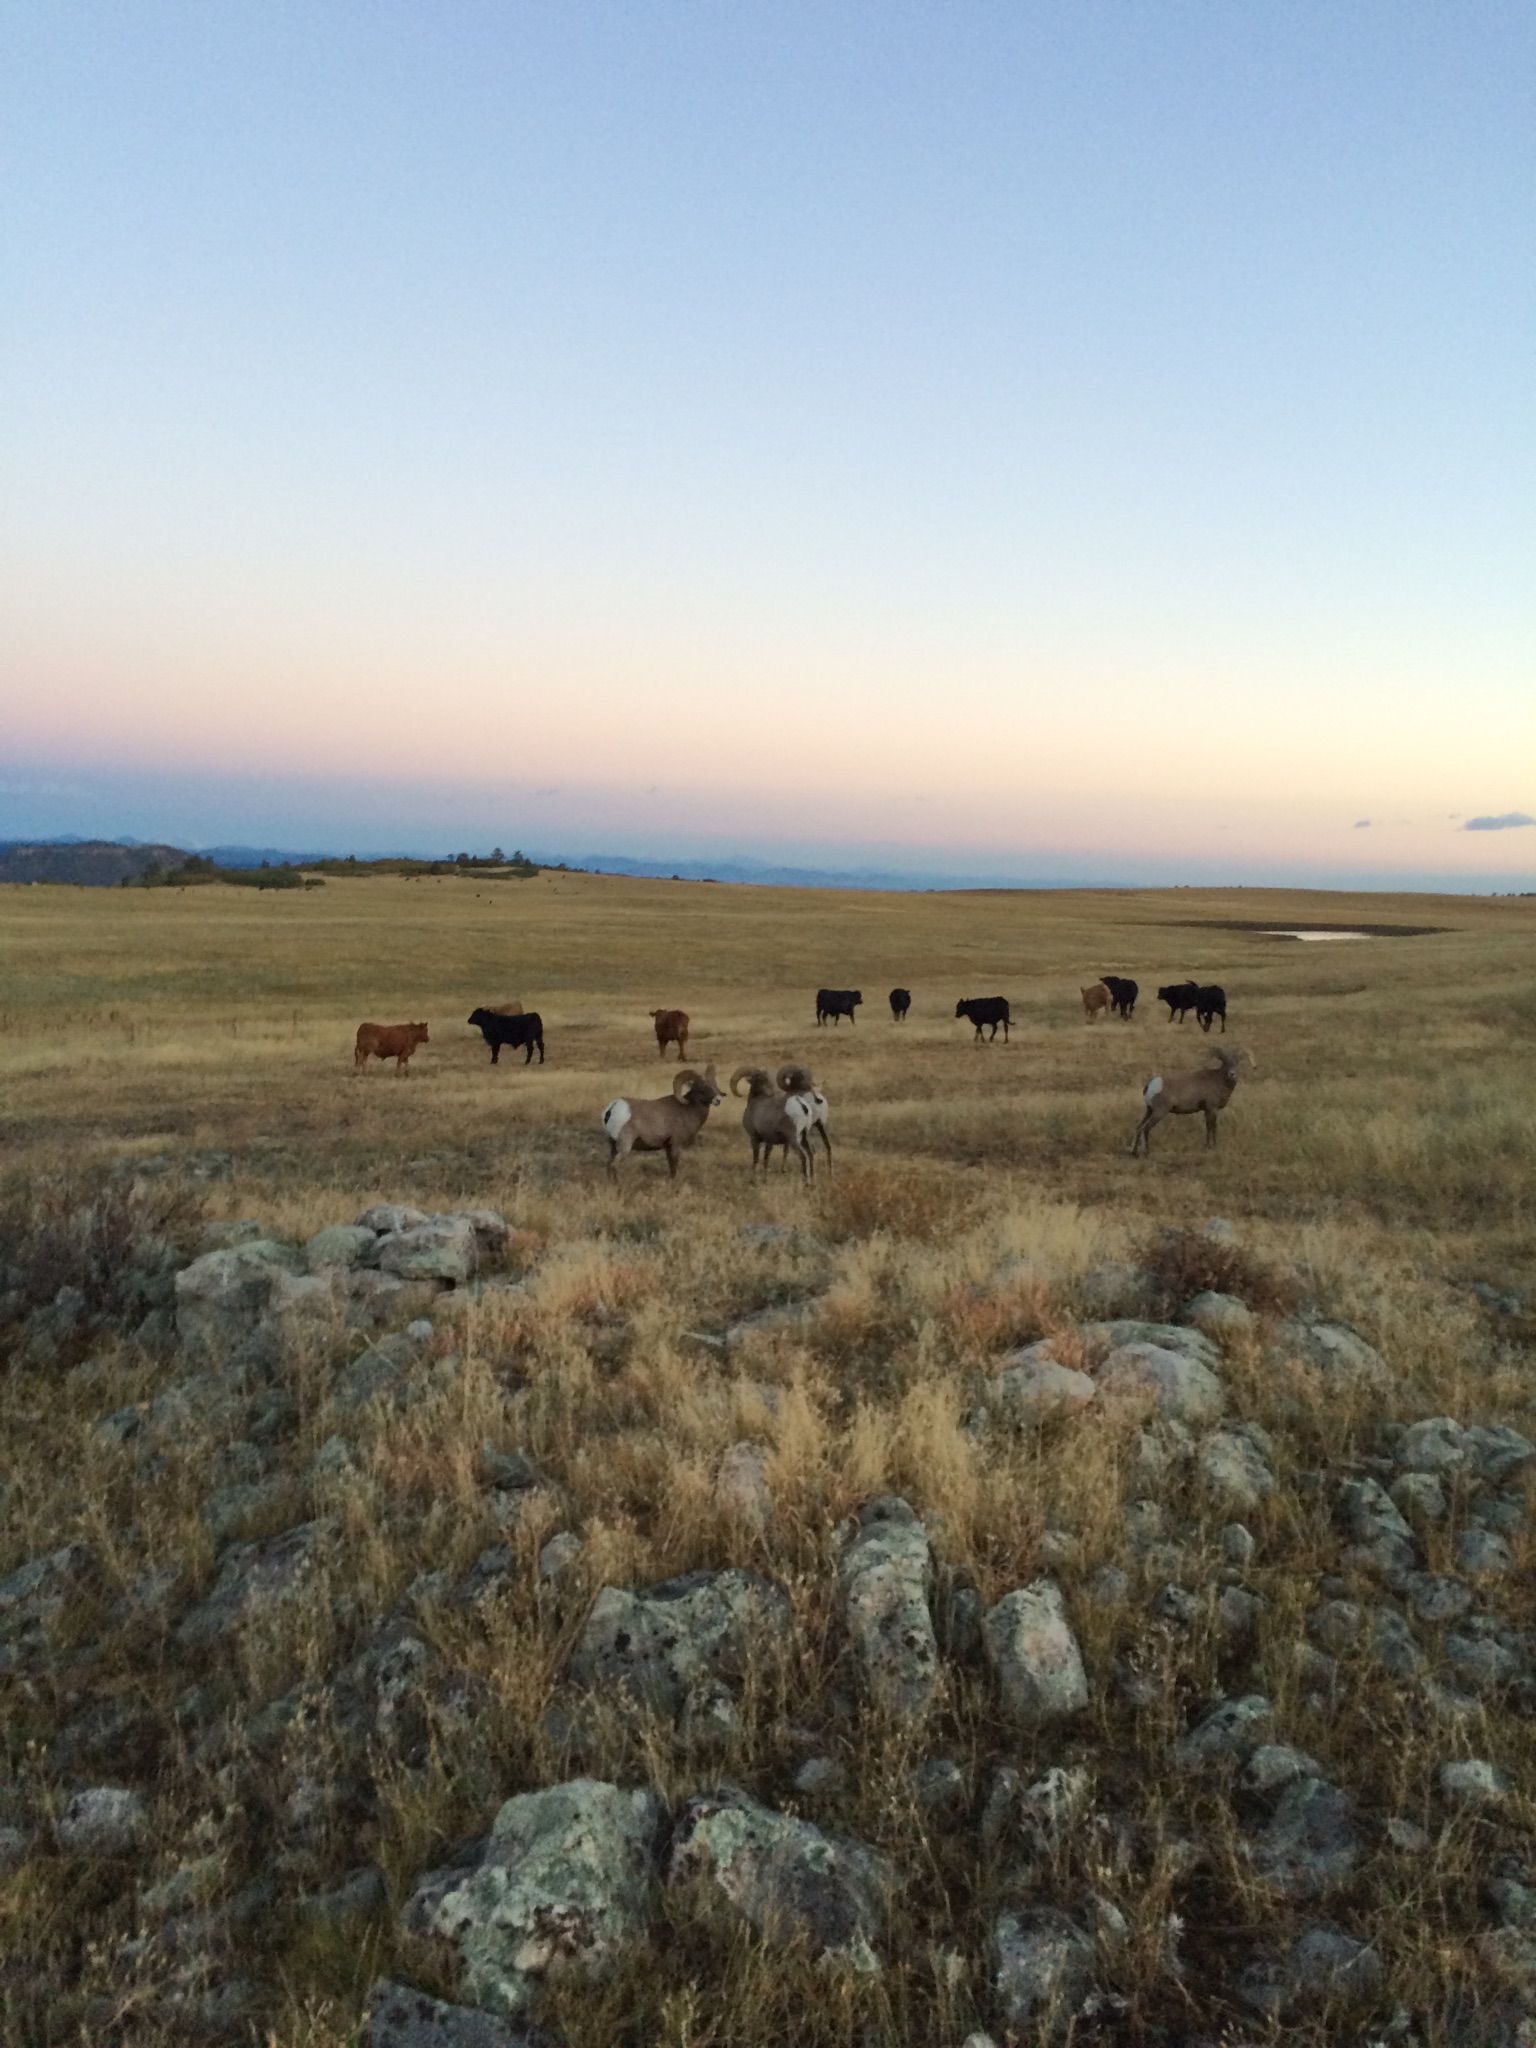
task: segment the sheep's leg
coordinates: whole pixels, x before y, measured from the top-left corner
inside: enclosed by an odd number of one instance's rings
[[[1206,1136],[1205,1140],[1207,1147],[1214,1148],[1217,1143],[1218,1111],[1208,1107],[1204,1109],[1205,1128]]]
[[[797,1142],[797,1149],[800,1155],[803,1179],[808,1181],[814,1178],[814,1159],[808,1132],[801,1132]]]
[[[667,1158],[670,1178],[675,1179],[678,1171],[678,1150],[675,1139],[668,1137],[665,1142],[664,1149]]]

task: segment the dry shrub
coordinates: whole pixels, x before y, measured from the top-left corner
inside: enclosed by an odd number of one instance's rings
[[[896,1237],[928,1241],[962,1230],[977,1197],[971,1189],[960,1184],[953,1173],[912,1161],[839,1165],[836,1180],[823,1182],[817,1196],[823,1230],[834,1239],[866,1237],[881,1232]]]
[[[1158,1313],[1174,1313],[1199,1293],[1207,1291],[1233,1295],[1255,1309],[1282,1311],[1294,1306],[1300,1292],[1295,1283],[1236,1243],[1217,1238],[1202,1230],[1178,1227],[1161,1229],[1142,1246],[1136,1258],[1152,1280]]]
[[[0,1196],[0,1242],[5,1258],[0,1315],[15,1321],[53,1301],[62,1288],[76,1288],[84,1296],[86,1319],[122,1323],[140,1319],[149,1310],[155,1278],[187,1262],[207,1206],[202,1192],[177,1181],[109,1178],[82,1165],[63,1175],[13,1181]]]

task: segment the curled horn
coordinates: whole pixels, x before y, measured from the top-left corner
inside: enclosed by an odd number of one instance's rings
[[[701,1078],[696,1071],[690,1068],[680,1069],[674,1078],[672,1092],[679,1101],[686,1101],[688,1095],[694,1086],[699,1084]]]
[[[766,1083],[768,1078],[764,1070],[758,1067],[744,1066],[737,1069],[731,1078],[730,1087],[732,1095],[739,1093],[738,1084],[744,1077],[750,1082],[762,1081]]]
[[[786,1064],[777,1070],[776,1083],[779,1089],[786,1094],[808,1093],[814,1086],[810,1071],[804,1067]]]

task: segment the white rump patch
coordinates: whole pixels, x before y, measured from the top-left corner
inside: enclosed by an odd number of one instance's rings
[[[630,1121],[632,1112],[628,1100],[619,1097],[608,1105],[602,1116],[602,1126],[606,1134],[611,1138],[616,1138],[626,1124]]]
[[[1144,1100],[1149,1106],[1156,1096],[1161,1092],[1163,1085],[1162,1077],[1154,1077],[1147,1085],[1144,1091]]]

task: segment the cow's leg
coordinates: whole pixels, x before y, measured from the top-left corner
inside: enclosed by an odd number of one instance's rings
[[[492,1043],[490,1050],[491,1063],[494,1065],[499,1065],[499,1052],[501,1048],[501,1043],[499,1040]]]

